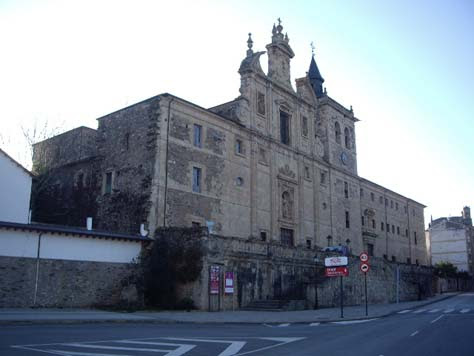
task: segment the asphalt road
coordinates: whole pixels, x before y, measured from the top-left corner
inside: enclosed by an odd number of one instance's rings
[[[389,317],[361,322],[343,322],[323,324],[280,324],[276,325],[244,324],[107,324],[4,326],[0,327],[0,355],[5,356],[11,355],[116,356],[132,355],[141,356],[157,355],[178,356],[182,355],[189,356],[203,355],[207,356],[256,355],[319,355],[410,356],[463,355],[470,356],[474,355],[474,293],[467,293],[419,309],[402,311]]]

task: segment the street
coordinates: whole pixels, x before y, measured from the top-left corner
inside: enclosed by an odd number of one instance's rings
[[[20,325],[0,327],[0,355],[40,355],[87,356],[162,355],[175,356],[218,355],[222,356],[241,355],[369,355],[377,356],[408,355],[474,355],[474,339],[471,334],[474,329],[474,293],[467,293],[417,309],[405,309],[385,318],[327,323],[277,324],[159,324],[129,323],[61,325]]]

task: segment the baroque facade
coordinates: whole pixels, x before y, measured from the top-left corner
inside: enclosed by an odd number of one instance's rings
[[[232,101],[207,109],[167,93],[159,95],[109,114],[98,119],[98,129],[78,128],[35,145],[34,166],[44,168],[54,168],[58,185],[70,188],[92,184],[96,194],[95,206],[89,209],[99,228],[125,230],[136,229],[141,222],[146,222],[150,233],[163,226],[208,226],[210,232],[223,236],[314,249],[340,245],[349,247],[354,255],[367,250],[371,255],[402,263],[427,264],[427,253],[424,238],[424,205],[359,176],[357,171],[356,118],[353,111],[329,97],[323,86],[324,81],[313,55],[307,75],[296,80],[296,91],[292,86],[290,75],[290,61],[295,56],[280,23],[273,27],[271,41],[267,46],[268,73],[264,73],[260,65],[260,58],[265,52],[255,52],[250,34],[247,52],[239,68],[241,78],[240,95]]]

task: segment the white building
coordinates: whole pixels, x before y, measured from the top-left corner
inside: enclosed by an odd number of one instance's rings
[[[28,221],[30,206],[30,199],[32,180],[32,174],[21,165],[2,150],[0,148],[0,221],[14,222],[19,223],[27,223]]]
[[[431,260],[432,266],[440,262],[449,262],[458,268],[459,271],[467,271],[473,273],[472,247],[473,241],[474,231],[469,207],[463,207],[462,216],[450,217],[443,217],[432,221],[427,232],[430,248]]]

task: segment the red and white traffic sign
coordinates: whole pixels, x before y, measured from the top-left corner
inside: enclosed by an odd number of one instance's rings
[[[360,265],[360,269],[363,273],[367,273],[369,271],[370,267],[368,263],[361,263]]]
[[[366,252],[362,252],[359,257],[361,262],[364,263],[369,261],[369,256]]]
[[[330,267],[326,268],[325,272],[325,276],[328,277],[329,277],[348,276],[349,272],[347,267],[340,266],[336,267]]]

